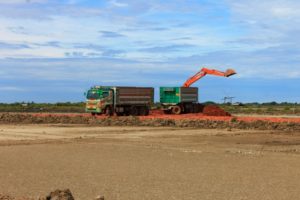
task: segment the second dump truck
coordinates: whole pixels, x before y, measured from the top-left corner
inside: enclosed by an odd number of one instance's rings
[[[177,114],[186,113],[198,113],[203,111],[204,106],[198,102],[198,88],[194,87],[189,87],[194,83],[200,79],[207,75],[212,75],[216,76],[229,77],[237,73],[233,69],[229,69],[224,72],[212,69],[202,68],[201,70],[191,77],[184,83],[182,87],[160,87],[160,102],[165,113]]]
[[[160,101],[163,111],[167,114],[171,114],[192,113],[197,113],[202,112],[203,108],[202,104],[198,104],[198,88],[196,87],[160,87]]]
[[[126,87],[104,86],[94,86],[87,91],[86,96],[87,100],[86,101],[86,111],[94,115],[102,114],[111,115],[115,114],[120,115],[131,115],[135,116],[142,115],[148,115],[150,108],[154,101],[154,88],[150,87]]]

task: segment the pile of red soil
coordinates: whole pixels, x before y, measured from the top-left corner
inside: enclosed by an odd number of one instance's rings
[[[209,105],[205,106],[203,110],[203,114],[207,116],[231,116],[231,114],[225,111],[219,107],[215,105]]]

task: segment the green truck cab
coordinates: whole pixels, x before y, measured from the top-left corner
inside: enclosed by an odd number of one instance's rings
[[[112,91],[110,87],[91,87],[86,93],[86,112],[88,112],[94,115],[97,114],[101,114],[107,112],[111,111],[105,109],[109,107],[109,106],[113,104],[113,98]]]
[[[112,114],[121,115],[148,115],[150,108],[154,101],[154,88],[148,87],[127,87],[105,86],[95,86],[91,88],[86,92],[86,111],[94,115],[99,114],[114,115]]]
[[[197,113],[202,112],[203,108],[203,106],[202,105],[198,103],[198,88],[196,87],[160,87],[160,101],[162,108],[166,114],[170,114],[170,113],[174,114],[189,113]]]

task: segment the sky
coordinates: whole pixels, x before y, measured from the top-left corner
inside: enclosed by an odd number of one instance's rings
[[[181,86],[186,79],[204,67],[222,70],[233,67],[238,74],[229,78],[207,76],[197,82],[192,86],[199,87],[200,101],[212,101],[221,102],[225,96],[235,97],[234,101],[245,102],[300,102],[300,1],[295,0],[191,0],[10,0],[0,0],[0,102],[70,102],[85,101],[84,92],[90,87],[96,85],[129,86],[154,86],[156,90],[160,86]]]

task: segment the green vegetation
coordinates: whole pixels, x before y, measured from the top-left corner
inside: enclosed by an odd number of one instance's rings
[[[50,104],[52,103],[44,103],[24,102],[19,102],[17,103],[9,103],[11,104],[4,103],[0,103],[0,112],[54,112],[75,113],[81,113],[85,112],[85,103],[83,102],[72,103],[70,102],[61,102]]]
[[[253,102],[255,103],[248,103],[240,105],[221,104],[220,107],[221,107],[228,112],[232,113],[233,114],[256,114],[275,115],[299,115],[300,113],[300,104],[296,103],[290,103],[286,102],[280,103],[275,102],[259,103]]]
[[[205,102],[204,105],[214,104],[218,105],[228,112],[235,114],[254,114],[277,115],[300,115],[300,104],[296,103],[289,103],[285,102],[281,103],[272,102],[266,103],[247,103],[240,105],[221,104],[217,104],[213,102]],[[69,102],[47,103],[22,102],[21,102],[16,103],[0,103],[0,112],[50,112],[73,113],[85,113],[85,102],[79,102],[73,103]],[[160,103],[156,103],[151,107],[155,109],[160,109]]]

